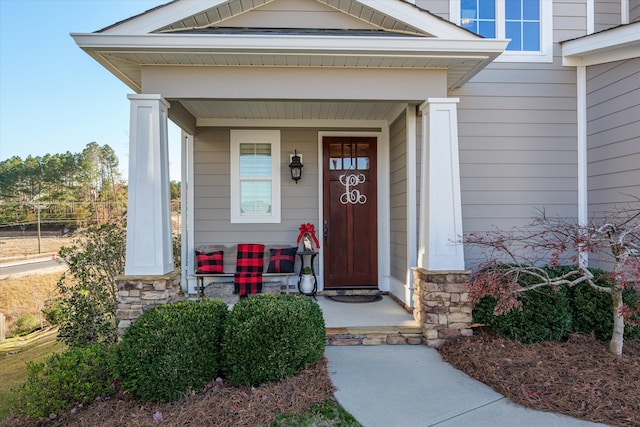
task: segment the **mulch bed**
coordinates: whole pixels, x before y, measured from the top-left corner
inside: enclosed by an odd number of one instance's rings
[[[499,338],[486,331],[480,331],[473,336],[457,339],[439,349],[443,359],[468,375],[488,385],[514,402],[533,409],[560,413],[581,419],[616,426],[640,426],[640,340],[625,341],[622,358],[608,354],[608,344],[589,336],[574,334],[565,342],[547,342],[532,344],[524,344]]]
[[[218,427],[255,426],[267,426],[275,421],[276,417],[282,413],[296,414],[306,410],[314,404],[322,403],[332,396],[334,389],[327,371],[326,361],[324,358],[314,366],[302,370],[295,376],[276,383],[269,383],[256,388],[246,387],[234,387],[226,381],[220,380],[213,381],[201,392],[192,394],[179,402],[169,403],[142,403],[122,394],[108,400],[96,402],[84,408],[62,414],[53,420],[34,421],[27,418],[11,418],[0,424],[4,426],[88,426],[123,426],[134,427],[155,425],[164,426],[214,426]]]

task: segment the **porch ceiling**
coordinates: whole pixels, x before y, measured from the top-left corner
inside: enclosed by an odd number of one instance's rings
[[[403,103],[381,102],[345,102],[302,101],[228,100],[178,100],[197,119],[200,124],[210,124],[216,120],[303,120],[310,121],[314,120],[337,121],[390,121],[395,119],[401,110],[407,105]]]

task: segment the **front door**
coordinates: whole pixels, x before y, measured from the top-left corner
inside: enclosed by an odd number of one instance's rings
[[[323,137],[323,216],[324,264],[324,288],[377,287],[377,192],[376,159],[377,137]]]

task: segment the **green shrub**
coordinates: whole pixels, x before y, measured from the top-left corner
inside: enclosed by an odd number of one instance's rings
[[[27,362],[28,368],[28,377],[26,381],[17,391],[15,407],[18,414],[34,417],[47,417],[51,414],[57,414],[61,411],[70,409],[76,405],[90,403],[98,397],[104,397],[110,395],[114,390],[113,361],[116,353],[113,348],[98,344],[92,346],[72,348],[63,353],[55,353],[42,363]]]
[[[473,321],[486,325],[503,338],[515,339],[527,343],[548,340],[560,340],[570,332],[593,333],[599,339],[606,341],[611,339],[613,326],[612,303],[610,295],[595,290],[585,283],[570,287],[562,287],[557,291],[544,287],[523,293],[520,298],[523,304],[523,311],[514,310],[504,315],[498,316],[492,315],[496,301],[492,296],[483,297],[473,309]],[[609,273],[598,269],[589,269],[593,274],[597,285],[606,287],[611,286]],[[623,297],[624,302],[631,307],[635,307],[640,296],[631,288],[624,290]],[[625,339],[640,339],[640,327],[625,324]],[[574,268],[569,266],[546,267],[552,277],[560,276]]]
[[[612,302],[610,295],[602,292],[597,291],[586,284],[581,284],[570,288],[569,293],[570,303],[572,308],[573,326],[574,331],[588,334],[593,333],[599,339],[605,341],[609,341],[612,336],[613,325]],[[594,275],[596,284],[600,286],[611,287],[609,274],[603,270],[595,269],[589,269]],[[638,295],[633,289],[629,288],[623,291],[623,301],[631,307],[636,307],[638,300]],[[640,338],[640,327],[625,324],[624,339],[636,339]]]
[[[64,315],[64,309],[63,305],[59,300],[55,299],[50,299],[46,301],[45,306],[42,310],[44,316],[46,321],[50,325],[58,325],[62,322]]]
[[[522,310],[515,309],[503,315],[495,316],[493,312],[496,302],[495,298],[488,296],[481,299],[473,310],[473,318],[474,322],[485,324],[499,336],[504,338],[517,340],[524,343],[530,343],[544,341],[559,341],[566,337],[572,330],[571,312],[566,294],[566,289],[562,288],[555,290],[549,287],[543,287],[522,294],[519,298],[523,305]]]
[[[40,322],[36,316],[30,313],[24,313],[19,316],[11,326],[12,333],[17,335],[26,334],[31,332],[40,327]]]
[[[61,314],[58,338],[69,346],[83,346],[95,343],[115,343],[118,337],[116,316],[117,302],[117,285],[115,277],[124,272],[125,248],[125,229],[120,225],[111,223],[89,228],[84,236],[75,240],[71,246],[60,248],[60,255],[69,267],[57,283],[60,292]]]
[[[221,365],[221,340],[228,311],[226,304],[218,300],[203,299],[198,301],[183,301],[157,307],[146,312],[127,328],[119,347],[118,372],[125,388],[134,395],[145,400],[162,401],[176,401],[191,389],[199,389],[217,376]]]
[[[298,295],[279,295],[261,294],[239,301],[234,307],[227,321],[223,342],[224,365],[226,377],[237,385],[257,385],[270,381],[277,381],[296,374],[300,368],[316,363],[323,356],[325,341],[325,327],[321,309],[316,303],[307,297]]]

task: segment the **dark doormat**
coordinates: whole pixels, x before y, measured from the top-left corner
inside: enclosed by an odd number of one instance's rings
[[[376,302],[382,300],[382,295],[380,293],[372,295],[328,295],[324,297],[327,299],[333,301],[347,303],[367,303]]]

